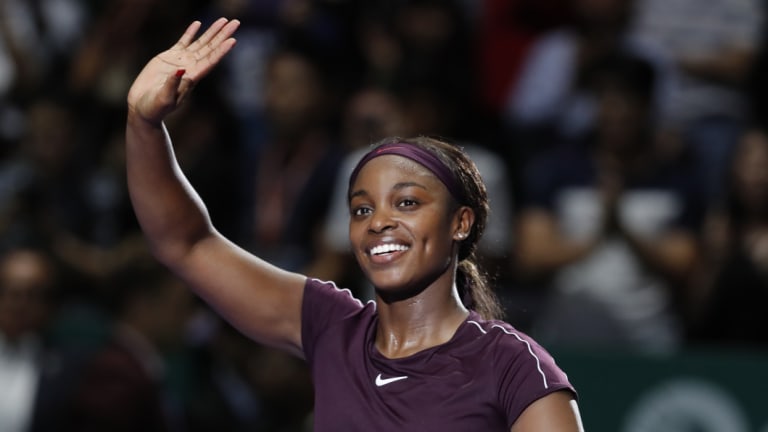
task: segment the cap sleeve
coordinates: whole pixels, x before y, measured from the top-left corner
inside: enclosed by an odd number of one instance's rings
[[[315,344],[325,330],[331,327],[333,323],[339,321],[352,314],[359,312],[363,307],[363,303],[352,295],[351,290],[338,288],[333,282],[325,282],[308,277],[305,284],[302,308],[302,346],[306,360],[311,363],[313,357]]]

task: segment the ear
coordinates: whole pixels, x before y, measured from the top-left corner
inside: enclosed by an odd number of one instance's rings
[[[468,237],[474,224],[475,218],[474,212],[470,207],[464,206],[460,206],[456,212],[453,231],[453,239],[456,241],[463,241]]]

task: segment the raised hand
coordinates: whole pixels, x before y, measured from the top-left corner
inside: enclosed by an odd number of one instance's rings
[[[128,105],[129,115],[136,115],[149,122],[158,124],[179,105],[195,83],[207,75],[232,48],[235,44],[235,40],[232,36],[239,26],[240,21],[221,18],[216,21],[201,35],[194,39],[202,24],[198,21],[191,23],[179,40],[170,48],[151,59],[134,81],[128,93]]]

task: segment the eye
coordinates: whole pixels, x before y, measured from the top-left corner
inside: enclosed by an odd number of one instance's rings
[[[352,208],[350,212],[352,216],[358,217],[370,214],[373,210],[369,207],[365,206],[357,206],[359,207]]]
[[[411,207],[415,206],[419,204],[416,200],[408,198],[406,198],[398,202],[398,207]]]

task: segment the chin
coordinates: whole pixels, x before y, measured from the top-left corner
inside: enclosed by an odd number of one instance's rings
[[[369,276],[369,280],[373,285],[378,296],[382,298],[386,303],[390,303],[403,300],[417,296],[427,288],[431,284],[428,280],[403,277],[402,272],[395,272],[391,275],[377,275]]]

